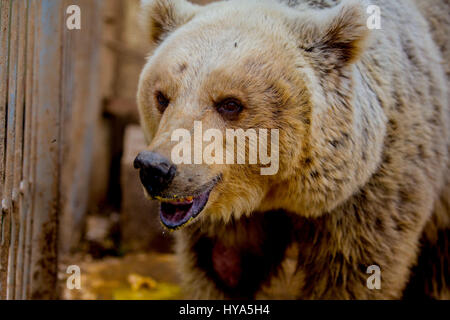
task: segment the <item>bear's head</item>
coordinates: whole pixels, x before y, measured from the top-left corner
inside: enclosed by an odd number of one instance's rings
[[[227,221],[256,211],[283,209],[307,216],[316,216],[336,207],[366,182],[379,164],[385,127],[384,115],[378,106],[356,92],[364,91],[356,65],[363,53],[369,34],[366,24],[365,7],[359,2],[347,1],[328,9],[293,9],[278,1],[234,0],[198,6],[183,0],[143,0],[144,21],[154,48],[141,75],[138,93],[138,103],[142,126],[149,145],[136,159],[135,163],[148,196],[161,200],[161,220],[168,228],[175,229],[196,218]],[[239,137],[244,141],[239,148]]]

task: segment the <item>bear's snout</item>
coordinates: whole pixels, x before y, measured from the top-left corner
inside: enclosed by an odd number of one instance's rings
[[[158,153],[149,151],[140,152],[134,161],[134,168],[140,170],[139,174],[142,183],[150,196],[157,196],[170,185],[176,173],[177,169],[175,165],[168,159]]]

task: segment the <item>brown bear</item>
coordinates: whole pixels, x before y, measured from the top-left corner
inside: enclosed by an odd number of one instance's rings
[[[449,93],[450,64],[449,60],[450,8],[448,1],[330,0],[231,0],[200,6],[181,0],[143,0],[143,18],[154,48],[140,77],[138,103],[142,126],[149,145],[135,160],[146,195],[161,202],[160,219],[167,228],[176,231],[176,252],[186,294],[191,298],[242,299],[277,298],[300,299],[393,299],[423,296],[438,298],[450,298],[449,263],[450,194],[449,158],[450,124]],[[247,132],[252,129],[265,129],[279,134],[266,148],[267,153],[276,152],[276,170],[271,174],[261,174],[267,163],[246,161],[257,141],[251,133],[243,137],[249,144],[240,149],[227,139],[228,130]],[[206,148],[214,159],[228,156],[245,158],[246,162],[230,163],[205,160]],[[379,271],[379,285],[370,285],[371,270]],[[179,133],[195,135],[180,147]],[[209,148],[215,142],[233,148],[222,151]],[[369,22],[378,11],[379,25],[372,29]],[[182,155],[184,161],[174,160],[174,155]],[[268,141],[259,139],[258,146]]]

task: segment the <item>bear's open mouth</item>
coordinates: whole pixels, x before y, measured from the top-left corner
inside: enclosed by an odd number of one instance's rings
[[[175,230],[183,226],[198,216],[207,204],[210,194],[215,185],[215,183],[196,196],[190,196],[182,198],[175,198],[169,199],[158,197],[155,198],[160,201],[160,218],[163,225],[169,229]]]

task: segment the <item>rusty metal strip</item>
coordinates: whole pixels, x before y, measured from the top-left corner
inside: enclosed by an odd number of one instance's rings
[[[9,65],[9,46],[11,1],[6,0],[2,0],[1,5],[1,15],[0,52],[0,118],[1,127],[0,130],[0,166],[1,179],[0,190],[2,205],[0,220],[0,299],[6,299],[7,279],[7,269],[9,253],[9,233],[10,216],[7,210],[8,197],[6,183],[6,169],[7,171],[6,160],[7,147],[6,138],[7,135],[6,130],[8,119],[7,115],[8,109],[7,103],[8,91]]]
[[[32,242],[32,232],[34,223],[34,205],[33,198],[35,186],[36,170],[35,164],[36,162],[36,148],[37,140],[36,135],[38,99],[38,77],[39,61],[38,57],[39,47],[38,41],[40,32],[40,26],[36,17],[40,16],[40,2],[37,0],[29,0],[29,12],[31,27],[28,31],[28,38],[30,43],[32,55],[31,63],[32,67],[32,71],[28,76],[28,80],[29,86],[27,90],[29,91],[28,102],[30,107],[31,119],[29,122],[30,131],[29,146],[29,161],[27,174],[28,176],[28,181],[27,185],[29,197],[27,198],[28,210],[26,220],[25,246],[24,265],[24,273],[22,293],[23,298],[30,298],[31,286],[31,264]]]
[[[25,32],[25,49],[24,47],[25,54],[24,59],[25,63],[24,78],[24,90],[25,94],[24,101],[24,123],[22,179],[19,186],[20,218],[20,225],[18,249],[17,256],[16,278],[15,299],[26,299],[25,295],[26,273],[24,272],[26,263],[26,236],[28,228],[28,222],[30,215],[30,204],[31,196],[29,191],[30,171],[30,145],[31,141],[32,101],[32,93],[33,50],[33,36],[34,18],[29,0],[25,0],[25,11],[23,16],[26,17]]]
[[[6,139],[5,172],[4,189],[3,193],[2,208],[6,214],[11,215],[12,205],[12,194],[13,182],[14,164],[15,128],[16,102],[17,70],[17,53],[18,48],[17,43],[18,36],[17,23],[17,2],[13,1],[12,3],[10,21],[9,57],[8,90],[6,117]]]
[[[9,6],[10,0],[0,0],[0,71],[0,201],[2,198],[3,193],[4,171],[4,160],[5,146],[4,142],[5,138],[6,116],[6,97],[8,73],[9,30],[9,13],[10,11]],[[0,239],[1,237],[1,229],[0,227]]]
[[[10,215],[10,236],[8,266],[7,289],[7,299],[14,299],[14,291],[16,256],[18,230],[19,226],[17,204],[17,192],[15,196],[16,181],[15,180],[16,172],[21,169],[21,159],[17,159],[17,150],[21,145],[22,130],[21,125],[18,129],[16,125],[20,123],[24,120],[19,118],[22,114],[23,105],[19,105],[20,101],[19,82],[21,77],[19,67],[21,62],[19,57],[20,21],[19,17],[21,1],[13,1],[12,6],[11,14],[10,59],[9,87],[8,108],[7,139],[6,169],[5,184],[5,190],[7,202],[7,210]]]
[[[21,218],[23,210],[22,201],[23,195],[20,191],[20,187],[22,179],[23,158],[24,136],[24,113],[25,91],[26,43],[26,28],[27,20],[23,17],[27,17],[26,12],[26,0],[18,0],[17,3],[18,45],[17,81],[16,98],[15,149],[13,182],[12,199],[12,230],[8,271],[8,287],[7,298],[12,299],[16,299],[16,295],[17,281],[22,281],[17,276],[17,272],[20,268],[19,263],[21,259],[19,251],[19,239],[22,229]]]

